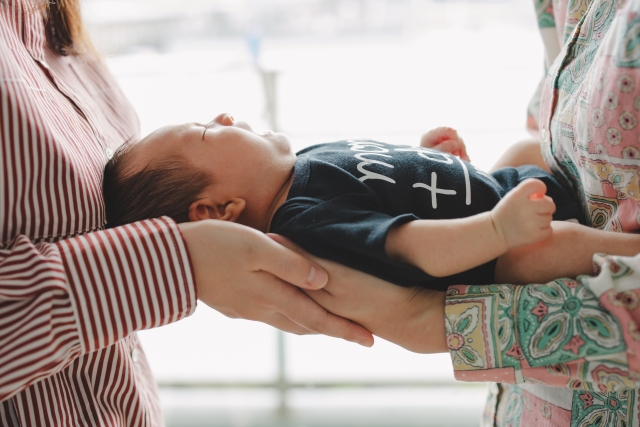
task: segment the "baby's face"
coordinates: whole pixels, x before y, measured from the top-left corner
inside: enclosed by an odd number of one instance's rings
[[[246,122],[237,122],[228,114],[220,114],[207,124],[196,123],[168,126],[157,130],[140,142],[135,158],[142,165],[152,163],[169,155],[175,153],[199,170],[210,173],[214,180],[229,189],[240,186],[253,185],[261,180],[269,181],[268,177],[284,168],[290,168],[292,159],[295,163],[295,155],[292,151],[290,142],[286,134],[269,132],[257,135]]]

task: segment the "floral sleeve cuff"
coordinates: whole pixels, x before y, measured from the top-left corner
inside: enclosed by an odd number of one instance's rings
[[[542,285],[527,285],[453,286],[449,288],[445,310],[447,338],[456,378],[463,381],[491,381],[514,384],[528,382],[560,387],[594,389],[603,391],[640,386],[640,309],[637,304],[640,293],[640,255],[633,258],[606,256],[596,256],[594,260],[599,271],[596,277],[581,276],[577,280],[561,279]]]

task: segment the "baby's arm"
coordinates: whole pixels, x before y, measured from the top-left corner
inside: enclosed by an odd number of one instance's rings
[[[491,172],[504,167],[516,167],[524,165],[534,165],[551,174],[551,172],[542,155],[540,144],[539,140],[525,140],[512,145],[505,151],[493,166],[490,171]]]
[[[546,188],[540,180],[528,179],[505,196],[492,211],[465,218],[446,220],[416,220],[398,227],[390,231],[386,240],[385,248],[389,257],[418,267],[433,277],[443,277],[465,271],[490,261],[504,254],[509,250],[540,241],[548,238],[551,232],[550,225],[555,206],[552,200],[544,195]]]

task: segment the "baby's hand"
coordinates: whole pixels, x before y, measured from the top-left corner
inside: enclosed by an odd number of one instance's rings
[[[456,130],[448,127],[439,127],[424,134],[421,139],[420,146],[452,154],[466,161],[471,161],[466,151],[466,147],[463,140],[459,136]]]
[[[509,249],[534,243],[550,237],[552,230],[550,225],[555,208],[555,204],[550,197],[545,195],[546,187],[542,181],[535,179],[527,179],[506,195],[494,208],[490,213],[497,233],[503,240]]]

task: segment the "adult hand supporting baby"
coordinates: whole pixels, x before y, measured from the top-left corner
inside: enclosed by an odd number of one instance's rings
[[[329,273],[329,281],[321,290],[305,290],[304,292],[329,311],[359,323],[376,335],[403,347],[408,350],[420,353],[440,353],[448,351],[445,333],[444,318],[445,293],[421,288],[404,288],[367,274],[328,260],[314,257],[284,237],[277,235],[269,235],[272,239],[318,263]]]
[[[319,333],[355,342],[370,347],[374,342],[371,333],[359,325],[329,312],[303,293],[300,289],[321,289],[327,282],[327,274],[320,266],[301,255],[280,245],[256,230],[229,222],[208,220],[179,225],[190,254],[195,276],[198,299],[228,317],[260,321],[285,331],[298,334]]]

